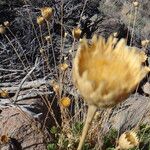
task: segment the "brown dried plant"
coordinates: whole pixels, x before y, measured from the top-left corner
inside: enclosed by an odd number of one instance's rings
[[[121,39],[118,43],[114,43],[114,39],[111,35],[106,42],[103,37],[97,37],[95,34],[92,39],[90,45],[86,39],[82,39],[81,41],[74,60],[73,71],[73,79],[76,86],[79,89],[80,93],[88,104],[89,106],[88,110],[87,117],[78,148],[77,150],[81,150],[83,144],[88,131],[88,129],[98,107],[105,108],[111,107],[125,100],[134,89],[150,70],[150,68],[142,65],[143,60],[138,52],[135,47],[127,47],[125,39]]]

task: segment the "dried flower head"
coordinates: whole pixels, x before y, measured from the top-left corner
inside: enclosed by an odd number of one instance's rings
[[[60,100],[60,104],[64,107],[69,107],[71,103],[71,101],[69,97],[64,97]]]
[[[2,25],[0,25],[0,34],[5,34],[6,30],[6,28]]]
[[[141,59],[141,56],[135,47],[127,47],[125,39],[121,39],[119,42],[114,44],[114,37],[109,37],[107,41],[102,37],[98,37],[94,35],[89,45],[87,39],[83,39],[80,41],[80,45],[78,49],[74,60],[73,69],[73,79],[76,86],[79,90],[82,95],[89,106],[86,121],[82,132],[82,136],[77,150],[81,150],[88,131],[88,129],[98,107],[107,108],[113,106],[126,99],[129,95],[150,70],[150,68],[146,67],[142,65],[143,59]]]
[[[80,28],[78,27],[77,27],[72,30],[72,34],[75,39],[80,39],[81,34],[82,32]]]
[[[42,55],[45,51],[45,49],[44,48],[40,48],[40,52]]]
[[[124,39],[121,39],[114,48],[113,37],[108,38],[107,43],[103,37],[96,38],[98,37],[93,36],[90,46],[85,38],[81,42],[74,61],[73,74],[73,78],[75,83],[81,94],[85,99],[89,105],[94,105],[98,107],[108,107],[113,106],[118,103],[124,100],[128,97],[129,93],[133,91],[138,83],[141,81],[150,70],[150,68],[142,66],[143,59],[141,61],[141,56],[137,50],[133,47],[127,47]]]
[[[147,59],[148,58],[145,52],[144,51],[140,51],[139,54],[141,59],[141,63],[142,61],[144,63]]]
[[[114,32],[113,35],[115,38],[118,36],[118,32]]]
[[[148,39],[141,41],[141,45],[144,47],[147,47],[150,42],[150,40],[146,40]]]
[[[50,7],[44,7],[42,8],[41,9],[41,14],[44,19],[49,20],[51,17],[53,13],[53,9]]]
[[[50,83],[50,84],[53,88],[53,91],[58,95],[59,94],[60,88],[58,84],[59,83],[56,83],[53,79]]]
[[[42,16],[38,16],[37,19],[37,23],[38,25],[42,25],[45,21],[43,17]]]
[[[5,27],[9,27],[10,26],[10,22],[9,21],[5,21],[4,23]]]
[[[60,67],[61,71],[66,71],[67,67],[68,69],[68,64],[64,63],[63,63],[59,65],[61,66]]]
[[[139,7],[139,2],[138,1],[134,1],[133,3],[134,7]]]
[[[1,143],[5,144],[9,142],[10,138],[6,135],[2,135],[0,139]]]
[[[51,37],[49,36],[45,36],[45,40],[48,41],[52,40],[51,39]]]
[[[125,150],[133,148],[135,148],[133,147],[138,146],[139,142],[138,138],[136,133],[132,131],[130,131],[123,133],[120,137],[118,143],[118,147],[121,149],[127,149]]]
[[[4,98],[8,98],[9,96],[9,94],[7,90],[1,90],[0,93],[0,97]]]

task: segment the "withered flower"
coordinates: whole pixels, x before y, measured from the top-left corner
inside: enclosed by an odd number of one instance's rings
[[[9,94],[7,90],[4,89],[0,91],[0,97],[4,98],[8,98],[9,96]]]
[[[90,46],[85,38],[81,42],[74,61],[73,72],[73,79],[82,96],[83,96],[89,105],[94,105],[98,107],[103,107],[107,108],[108,107],[113,106],[118,103],[125,99],[135,88],[137,84],[141,81],[150,70],[149,67],[142,66],[143,59],[143,55],[139,54],[135,47],[127,47],[124,39],[122,39],[117,43],[115,47],[114,46],[112,37],[109,38],[107,43],[103,37],[99,37],[93,36],[91,45]]]
[[[128,47],[126,44],[125,39],[121,39],[119,42],[114,44],[114,37],[109,37],[107,41],[102,37],[97,37],[95,34],[92,39],[90,45],[86,39],[82,39],[81,41],[74,60],[73,71],[73,79],[76,86],[79,89],[80,93],[88,104],[89,106],[87,118],[83,132],[78,149],[81,150],[84,140],[88,130],[89,125],[93,118],[98,107],[108,108],[113,106],[126,99],[129,95],[150,70],[150,68],[142,65],[143,60],[141,56],[135,47]]]
[[[44,7],[42,8],[41,9],[41,14],[44,19],[49,20],[51,17],[53,13],[53,9],[50,7]]]
[[[2,25],[0,25],[0,34],[5,34],[6,30],[6,28]]]
[[[37,23],[38,25],[42,25],[44,22],[45,21],[43,17],[42,16],[38,16],[37,19]]]
[[[136,146],[138,146],[139,142],[139,140],[136,133],[132,131],[127,131],[129,132],[124,132],[120,137],[118,143],[118,148],[121,149],[125,149],[125,150],[133,148]]]
[[[61,71],[67,71],[65,70],[69,67],[67,63],[63,63],[59,65]]]
[[[9,142],[10,138],[6,135],[2,135],[0,138],[1,143],[5,144]]]
[[[8,27],[10,26],[10,22],[9,21],[5,21],[4,23],[5,27],[9,28]]]
[[[60,104],[64,107],[66,108],[70,106],[71,102],[70,98],[68,97],[64,97],[60,100]]]
[[[80,39],[81,34],[82,32],[80,28],[78,27],[77,27],[72,30],[72,34],[75,39]]]

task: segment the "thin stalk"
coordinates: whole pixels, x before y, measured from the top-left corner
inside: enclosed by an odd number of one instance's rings
[[[131,36],[130,47],[132,45],[134,33],[135,27],[137,16],[138,9],[139,8],[135,7],[135,11],[134,18],[133,26]]]
[[[97,109],[97,107],[93,105],[89,105],[87,116],[85,124],[83,129],[81,138],[79,144],[78,148],[77,149],[77,150],[81,150],[83,146],[84,142],[88,132],[89,128],[94,117]]]
[[[50,42],[52,50],[53,60],[54,58],[55,71],[58,78],[58,75],[56,63],[56,59],[54,50],[53,45],[52,37],[50,32],[50,28],[49,23],[46,19],[46,23],[47,25],[48,31],[50,38]]]

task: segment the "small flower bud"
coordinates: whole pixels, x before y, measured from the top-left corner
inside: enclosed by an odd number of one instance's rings
[[[6,28],[2,25],[0,25],[0,34],[5,34],[6,30]]]
[[[72,34],[75,39],[80,39],[81,34],[82,32],[80,28],[77,27],[72,30]]]
[[[49,20],[51,17],[53,13],[53,9],[50,7],[44,7],[42,8],[41,9],[41,14],[44,19]]]
[[[64,63],[59,65],[61,66],[60,67],[61,71],[64,71],[68,68],[68,64]]]
[[[42,25],[44,22],[45,21],[43,17],[42,16],[38,16],[37,19],[37,23],[38,25]]]
[[[150,42],[150,41],[146,39],[146,40],[141,41],[141,45],[144,47],[146,47]]]
[[[64,107],[69,107],[71,103],[71,101],[69,97],[64,97],[60,100],[60,104]]]
[[[5,21],[4,23],[5,27],[9,27],[10,26],[10,22],[9,21]]]
[[[138,1],[134,1],[133,3],[134,7],[139,7],[139,2]]]

